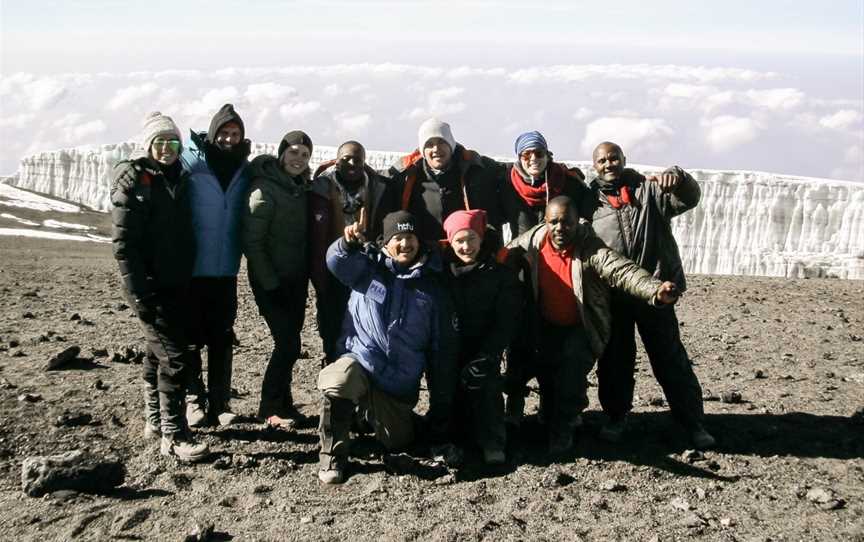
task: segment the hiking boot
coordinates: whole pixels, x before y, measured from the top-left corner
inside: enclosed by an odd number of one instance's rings
[[[709,433],[705,429],[702,425],[698,425],[690,432],[690,438],[693,444],[696,449],[702,450],[714,447],[716,444],[716,439]]]
[[[627,425],[627,416],[612,417],[609,422],[601,428],[599,435],[600,439],[610,443],[619,443],[623,440]]]
[[[488,465],[503,465],[506,461],[506,455],[503,449],[483,448],[483,454],[484,462]]]
[[[160,449],[161,454],[165,456],[172,457],[179,461],[191,463],[199,461],[205,458],[209,455],[209,448],[206,443],[197,443],[189,432],[182,431],[175,433],[162,435]]]
[[[340,484],[344,482],[345,473],[347,462],[346,458],[339,456],[334,456],[327,454],[320,454],[318,477],[321,482],[328,485]]]
[[[190,400],[186,407],[186,416],[188,427],[198,428],[203,427],[207,424],[207,416],[205,411],[201,404],[196,401],[192,401]]]
[[[238,415],[234,413],[228,409],[227,409],[217,415],[215,421],[218,426],[222,427],[232,425],[238,422]]]
[[[161,430],[158,425],[154,425],[148,421],[144,424],[143,435],[144,440],[155,440],[161,438]]]

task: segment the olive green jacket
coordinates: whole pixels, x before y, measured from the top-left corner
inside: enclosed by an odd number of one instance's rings
[[[281,279],[292,280],[306,279],[307,267],[307,202],[308,184],[303,176],[293,177],[286,173],[274,156],[262,155],[255,158],[249,165],[250,187],[243,222],[243,249],[247,259],[250,278],[254,284],[266,290],[272,290],[278,287]]]
[[[571,273],[574,293],[579,304],[581,319],[587,333],[595,357],[602,355],[611,334],[610,287],[618,288],[651,304],[655,304],[655,295],[662,283],[630,260],[610,249],[596,235],[589,224],[577,224],[574,237],[573,262]],[[531,318],[536,326],[540,325],[538,298],[538,266],[540,249],[547,240],[546,223],[541,223],[507,244],[508,260],[521,257],[528,264],[535,308]]]

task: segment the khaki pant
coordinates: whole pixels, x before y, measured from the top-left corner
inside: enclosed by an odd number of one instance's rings
[[[376,439],[389,449],[401,448],[411,443],[414,437],[413,416],[413,405],[395,398],[375,388],[368,378],[365,370],[353,357],[342,357],[319,372],[317,388],[328,398],[350,400],[357,406],[374,428]]]

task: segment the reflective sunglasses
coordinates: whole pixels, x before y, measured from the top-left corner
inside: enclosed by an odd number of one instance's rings
[[[152,143],[152,147],[157,147],[168,148],[174,152],[178,152],[181,146],[180,140],[176,139],[171,139],[155,138]]]
[[[520,154],[520,158],[525,160],[529,160],[533,156],[537,159],[541,159],[547,157],[547,151],[540,149],[529,149],[524,151]]]

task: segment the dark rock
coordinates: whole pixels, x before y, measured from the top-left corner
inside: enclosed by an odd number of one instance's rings
[[[650,406],[657,407],[661,407],[665,405],[665,401],[663,397],[657,396],[655,396],[648,399],[648,405]]]
[[[28,291],[21,294],[22,299],[23,298],[37,298],[39,294],[35,291]]]
[[[563,487],[575,482],[575,478],[571,475],[563,471],[556,468],[554,468],[547,471],[543,476],[541,480],[541,485],[548,488]]]
[[[150,509],[142,508],[134,511],[132,514],[125,518],[121,517],[118,521],[122,521],[119,527],[119,531],[124,531],[129,530],[139,525],[148,519],[152,512]]]
[[[109,389],[109,386],[102,381],[101,379],[97,379],[94,383],[94,388],[97,390],[104,391]]]
[[[126,473],[124,465],[116,460],[104,460],[93,457],[79,449],[51,456],[35,456],[24,459],[22,466],[22,489],[28,496],[37,497],[58,490],[69,489],[89,493],[105,493],[123,483]]]
[[[111,362],[120,363],[133,363],[137,364],[142,363],[146,354],[145,350],[141,350],[134,345],[123,345],[123,346],[116,347],[111,355]]]
[[[95,359],[96,358],[108,357],[109,353],[107,349],[103,348],[94,348],[96,349],[92,349],[92,355]]]
[[[76,359],[81,350],[79,346],[75,345],[72,345],[56,355],[49,360],[45,369],[48,370],[54,370]]]
[[[119,311],[123,311],[129,309],[129,305],[125,303],[121,302],[114,305],[115,310]]]
[[[217,458],[212,464],[214,469],[221,470],[226,470],[231,468],[232,462],[231,456],[227,455]]]
[[[24,312],[22,315],[22,319],[35,319],[35,315],[31,312],[27,311],[29,312]]]
[[[199,519],[195,521],[192,527],[184,539],[184,542],[206,542],[212,540],[213,538],[215,528],[213,523],[211,521]]]
[[[73,427],[89,425],[94,420],[90,414],[82,413],[65,413],[59,416],[58,416],[54,423],[55,426],[59,427],[63,426],[68,427]]]
[[[732,391],[723,392],[720,396],[721,402],[729,404],[739,404],[743,402],[742,396],[740,392],[734,390]]]
[[[764,371],[760,369],[757,369],[754,374],[754,378],[759,379],[763,379],[767,378],[767,377]]]
[[[18,396],[17,399],[20,402],[29,402],[33,403],[38,402],[42,400],[42,396],[40,394],[32,393],[25,393]]]
[[[69,320],[72,321],[77,321],[81,320],[81,317],[79,313],[74,313],[70,316]]]
[[[15,348],[19,346],[20,344],[19,340],[11,339],[8,344],[10,348]]]
[[[17,386],[6,379],[2,378],[1,380],[0,378],[0,389],[13,389],[17,388]]]

